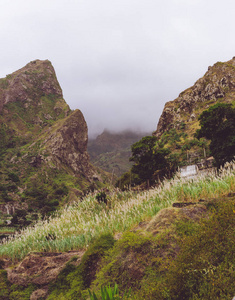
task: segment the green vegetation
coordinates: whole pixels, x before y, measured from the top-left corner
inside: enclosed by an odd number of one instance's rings
[[[107,195],[104,191],[99,192],[96,196],[96,200],[100,203],[105,203],[107,206],[107,200],[108,202]]]
[[[10,127],[4,123],[2,125],[1,122],[1,118],[0,121],[0,158],[2,159],[3,154],[5,154],[8,149],[10,149],[15,148],[24,143],[24,140],[20,140],[15,134],[14,130],[10,129]]]
[[[111,293],[116,293],[117,299],[125,299],[128,290],[131,293],[127,299],[157,299],[161,300],[188,299],[231,299],[233,295],[234,254],[235,248],[234,237],[234,225],[235,198],[233,192],[235,188],[235,164],[231,163],[217,173],[188,180],[177,178],[163,182],[161,187],[138,193],[129,191],[108,193],[108,204],[98,202],[95,195],[89,195],[80,202],[67,207],[55,216],[40,222],[33,227],[22,230],[19,234],[7,241],[3,242],[0,248],[0,255],[4,258],[21,259],[31,251],[66,251],[74,249],[87,249],[79,263],[76,256],[71,259],[60,273],[56,281],[50,284],[48,299],[97,299],[101,299]],[[15,287],[8,282],[3,272],[0,282],[3,295],[15,295],[20,299],[29,299],[29,295],[36,287],[31,285],[26,287]],[[196,203],[184,209],[172,208],[172,202]],[[115,241],[113,235],[119,235],[119,240]],[[212,199],[203,202],[199,202],[200,199]],[[232,197],[223,197],[230,193]]]
[[[32,285],[31,284],[25,287],[10,283],[7,278],[7,272],[4,270],[0,270],[0,299],[5,300],[29,300],[32,293],[35,290],[36,286]]]
[[[7,89],[9,85],[7,78],[1,78],[0,81],[0,88],[3,89]]]
[[[110,285],[106,287],[107,286],[102,287],[101,285],[101,300],[112,300],[114,299],[119,300],[124,299],[124,300],[129,298],[130,291],[129,293],[125,293],[124,295],[120,296],[119,291],[117,284],[115,284],[113,288]],[[95,292],[90,292],[90,289],[89,292],[90,300],[98,300],[99,298],[96,294]]]
[[[235,219],[234,215],[235,201],[234,197],[219,200],[212,202],[211,213],[210,218],[204,219],[200,222],[200,226],[197,226],[194,231],[190,229],[190,234],[183,237],[180,243],[181,249],[176,259],[172,262],[168,271],[163,285],[169,296],[169,299],[177,299],[181,300],[188,299],[231,299],[234,295],[234,271],[235,261],[234,257],[235,245],[234,237],[235,233]]]
[[[63,178],[63,171],[59,176],[56,171],[57,170],[41,169],[31,164],[25,164],[20,171],[15,167],[13,162],[9,162],[7,165],[2,164],[2,168],[0,174],[0,178],[1,182],[0,187],[0,203],[14,205],[17,201],[20,205],[18,211],[16,210],[11,221],[15,227],[19,229],[30,224],[34,220],[36,214],[43,217],[52,213],[69,197],[69,187],[59,178]],[[66,183],[67,182],[74,187],[81,187],[76,185],[76,181],[73,177],[71,181],[70,179],[71,175],[65,174],[64,178]],[[7,220],[10,216],[2,216]]]
[[[140,300],[144,299],[175,300],[214,299],[232,299],[234,291],[233,287],[235,241],[234,243],[235,223],[234,213],[235,205],[235,196],[218,198],[208,201],[201,205],[188,208],[188,212],[194,213],[194,218],[187,216],[187,211],[172,209],[166,210],[166,216],[170,222],[165,224],[162,223],[163,219],[153,219],[153,226],[124,233],[118,241],[112,243],[108,242],[109,247],[105,247],[107,237],[101,236],[89,247],[80,265],[76,266],[69,263],[60,274],[56,283],[51,285],[49,299],[105,299],[110,293],[112,298],[116,294],[118,299],[133,299]],[[206,213],[206,218],[202,218],[201,209]],[[102,251],[101,259],[96,255]],[[87,273],[89,281],[85,280]],[[88,270],[83,268],[89,266]],[[108,240],[112,240],[111,235]]]
[[[104,203],[99,204],[95,198],[95,195],[88,195],[82,202],[78,202],[66,207],[52,217],[38,223],[34,226],[23,230],[13,238],[1,245],[0,251],[0,255],[12,257],[14,259],[21,259],[32,251],[66,251],[85,247],[96,237],[104,233],[116,234],[114,233],[127,231],[140,222],[150,218],[157,214],[163,208],[171,206],[173,202],[182,201],[188,201],[193,202],[202,199],[216,197],[234,191],[234,175],[235,165],[231,163],[217,174],[213,174],[196,178],[192,182],[185,179],[180,179],[176,176],[174,179],[165,181],[159,186],[150,190],[137,193],[133,191],[110,193],[107,207]],[[55,236],[56,238],[51,240],[46,237]]]
[[[109,249],[113,247],[115,241],[111,234],[107,234],[101,236],[91,243],[91,244],[82,258],[81,263],[77,266],[73,264],[76,259],[76,257],[69,262],[61,272],[56,282],[50,285],[50,289],[51,293],[47,300],[54,299],[61,299],[63,296],[67,299],[78,299],[82,297],[83,291],[88,289],[95,278],[96,273],[99,268],[99,265],[103,256]]]
[[[199,118],[201,129],[197,131],[196,135],[198,138],[205,137],[211,141],[210,146],[210,150],[215,159],[217,168],[225,163],[230,161],[234,159],[235,153],[235,110],[232,106],[232,104],[217,103],[216,105],[212,106],[207,110],[202,113]]]
[[[138,179],[137,184],[144,182],[148,182],[153,183],[153,177],[154,173],[158,171],[162,178],[166,174],[168,166],[168,161],[167,163],[166,157],[169,153],[168,149],[161,148],[157,148],[156,144],[157,138],[153,136],[148,136],[143,138],[138,142],[132,145],[131,149],[132,151],[132,155],[129,161],[133,161],[135,163],[131,169],[132,173],[138,175]]]
[[[187,134],[173,128],[167,131],[159,138],[152,136],[146,136],[131,146],[132,154],[129,160],[134,162],[134,164],[129,172],[124,173],[116,182],[116,186],[123,189],[126,187],[147,183],[147,187],[166,178],[170,178],[177,171],[178,167],[186,165],[189,163],[188,158],[189,149],[196,154],[193,160],[189,159],[191,163],[196,163],[200,161],[200,158],[204,157],[204,152],[208,150],[207,141],[202,138],[199,140],[195,138],[193,139],[188,139]],[[180,124],[180,128],[184,128],[185,123]]]
[[[70,126],[70,119],[64,117],[71,112],[62,97],[60,88],[53,72],[45,72],[35,60],[31,64],[38,67],[28,69],[18,83],[22,83],[22,94],[16,90],[15,102],[8,102],[0,114],[0,203],[2,208],[0,224],[1,241],[0,248],[0,299],[30,299],[32,292],[43,286],[27,284],[40,274],[27,273],[27,282],[24,287],[10,283],[7,278],[7,272],[1,268],[15,264],[25,258],[21,266],[13,271],[20,273],[24,267],[31,271],[26,256],[32,252],[54,252],[47,255],[56,257],[58,252],[76,250],[79,254],[75,256],[67,263],[54,281],[50,282],[47,299],[157,299],[161,300],[231,299],[234,295],[233,285],[234,279],[234,259],[235,245],[234,241],[235,183],[235,164],[233,160],[235,152],[235,121],[234,98],[226,78],[218,77],[223,94],[218,94],[217,105],[211,107],[197,118],[206,106],[214,104],[215,100],[214,96],[191,103],[183,101],[184,95],[190,99],[193,92],[192,87],[181,94],[182,101],[168,103],[169,112],[177,122],[165,124],[167,128],[160,138],[149,136],[143,138],[132,146],[131,171],[124,174],[116,186],[123,189],[125,185],[133,189],[122,192],[118,189],[110,191],[106,189],[94,190],[103,187],[101,183],[89,182],[84,174],[80,176],[74,173],[66,163],[60,163],[60,157],[52,160],[49,148],[63,133],[63,125]],[[133,134],[115,135],[104,133],[96,144],[91,145],[91,151],[98,151],[100,163],[112,172],[112,182],[118,172],[122,173],[126,166],[125,160],[130,154],[128,142],[136,138]],[[197,163],[206,153],[215,157],[217,167],[225,165],[213,173],[202,175],[193,179],[182,179],[176,174],[174,178],[170,179],[178,167],[190,163]],[[0,90],[5,93],[9,87],[9,80],[14,79],[11,75],[4,79],[0,79]],[[202,82],[205,89],[212,81],[208,79]],[[52,80],[52,88],[41,88],[47,83]],[[93,192],[84,197],[82,193],[85,189]],[[200,120],[201,129],[197,131],[196,139],[193,135],[199,127]],[[137,191],[150,186],[151,190]],[[232,104],[221,104],[221,102],[232,102]],[[217,69],[221,72],[220,63]],[[70,116],[75,117],[73,111]]]
[[[183,122],[175,124],[175,128],[169,128],[158,138],[154,136],[146,136],[131,146],[132,154],[129,160],[134,162],[130,172],[127,172],[120,177],[115,185],[122,188],[126,186],[131,186],[148,182],[147,186],[159,181],[164,177],[169,177],[176,172],[177,168],[186,165],[199,163],[202,158],[205,158],[205,155],[211,155],[215,158],[216,166],[219,167],[225,163],[234,159],[235,153],[235,110],[231,104],[218,103],[202,113],[199,117],[201,128],[193,132],[189,135],[185,129],[187,125]],[[210,146],[208,141],[211,140]],[[192,153],[192,159],[190,153]],[[132,174],[134,174],[132,179]]]

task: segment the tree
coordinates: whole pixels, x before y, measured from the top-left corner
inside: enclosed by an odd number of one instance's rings
[[[196,135],[197,139],[204,137],[211,140],[210,146],[210,150],[215,160],[217,168],[225,163],[225,162],[233,160],[235,155],[235,110],[231,104],[218,103],[202,113],[199,118],[201,129],[197,130]]]
[[[132,155],[129,161],[133,161],[135,163],[132,168],[132,172],[138,175],[139,180],[138,184],[142,182],[148,181],[152,184],[154,173],[159,170],[164,170],[164,174],[167,171],[168,163],[165,157],[171,152],[167,149],[161,148],[157,148],[156,144],[157,138],[153,136],[146,136],[139,141],[132,145],[131,149],[132,151]]]

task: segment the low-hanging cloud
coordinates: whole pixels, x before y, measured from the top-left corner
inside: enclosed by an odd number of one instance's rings
[[[105,128],[115,131],[126,129],[132,129],[146,131],[152,131],[156,129],[157,123],[165,103],[176,98],[181,91],[189,87],[206,72],[208,66],[218,61],[226,61],[234,56],[235,42],[233,35],[235,21],[233,14],[235,7],[235,2],[230,0],[221,1],[183,0],[169,0],[165,1],[155,0],[121,0],[117,1],[103,0],[99,1],[93,0],[57,0],[45,1],[17,0],[13,1],[2,1],[0,5],[0,36],[1,40],[0,77],[4,77],[34,59],[49,59],[54,66],[66,100],[72,109],[79,108],[83,112],[88,125],[89,135],[93,136],[101,132]]]

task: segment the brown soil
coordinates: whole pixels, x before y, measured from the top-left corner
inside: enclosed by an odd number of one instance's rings
[[[80,251],[72,251],[65,253],[31,253],[27,256],[25,258],[19,265],[12,269],[7,267],[8,276],[8,280],[12,283],[19,285],[26,286],[31,283],[35,284],[41,287],[47,286],[50,282],[55,280],[60,272],[68,261],[73,257],[76,256],[78,257],[76,263],[79,264],[83,255],[85,251],[84,250]]]

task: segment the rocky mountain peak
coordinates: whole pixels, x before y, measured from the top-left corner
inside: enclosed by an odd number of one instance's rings
[[[196,122],[201,112],[217,102],[222,102],[229,103],[235,100],[235,57],[227,62],[218,62],[212,66],[208,67],[208,70],[203,77],[196,81],[194,85],[184,91],[174,100],[166,103],[162,114],[159,120],[156,132],[153,134],[159,137],[167,130],[171,128],[175,128],[178,129],[182,123],[187,123],[189,127],[193,124],[197,126]]]
[[[0,80],[0,156],[5,167],[5,161],[9,162],[0,178],[3,182],[8,180],[7,174],[14,172],[18,177],[19,188],[23,193],[29,186],[31,190],[33,182],[41,180],[41,184],[46,190],[49,180],[55,187],[60,181],[53,183],[55,178],[49,178],[49,174],[55,174],[50,176],[61,176],[66,179],[75,190],[81,192],[86,190],[93,182],[101,179],[96,170],[90,163],[89,156],[87,152],[88,131],[86,122],[81,111],[78,109],[71,111],[68,105],[63,98],[62,90],[57,80],[55,71],[50,61],[46,60],[34,60],[24,67]],[[1,203],[1,190],[0,192],[0,205]]]
[[[58,82],[56,76],[54,69],[50,61],[46,60],[36,60],[29,63],[24,67],[0,80],[0,111],[2,110],[4,105],[10,102],[22,102],[26,109],[32,105],[41,105],[40,98],[47,95],[53,95],[57,98],[63,98],[62,91]]]
[[[29,136],[37,134],[44,128],[51,125],[54,122],[69,115],[71,111],[69,107],[63,98],[62,90],[57,80],[55,71],[50,61],[46,60],[36,60],[29,63],[24,67],[20,69],[0,80],[0,122],[3,122],[7,124],[11,123],[12,127],[16,135],[20,136],[24,135]]]

